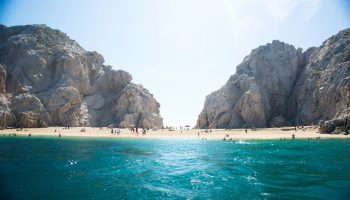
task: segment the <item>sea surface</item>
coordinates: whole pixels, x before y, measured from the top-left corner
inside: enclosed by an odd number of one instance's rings
[[[128,139],[51,138],[27,137],[6,137],[0,136],[0,199],[77,199],[219,199],[341,199],[350,199],[350,139],[297,140],[238,141],[234,143],[226,141]]]

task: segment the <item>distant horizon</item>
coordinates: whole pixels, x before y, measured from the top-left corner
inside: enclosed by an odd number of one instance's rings
[[[196,0],[186,1],[161,1],[153,0],[145,2],[136,0],[127,2],[119,1],[107,1],[97,4],[81,1],[52,1],[48,2],[36,1],[5,1],[0,2],[0,23],[8,27],[18,25],[44,24],[51,28],[60,30],[78,43],[83,48],[89,51],[96,51],[104,56],[105,65],[111,65],[116,70],[125,70],[132,75],[134,83],[142,85],[150,91],[161,105],[160,110],[166,126],[195,125],[197,118],[203,107],[206,95],[219,89],[235,72],[235,68],[253,49],[276,40],[289,44],[304,51],[311,47],[319,47],[325,40],[343,30],[350,27],[350,3],[345,0],[329,1],[331,0],[287,1],[238,1],[222,0],[213,2],[208,0],[200,1]]]

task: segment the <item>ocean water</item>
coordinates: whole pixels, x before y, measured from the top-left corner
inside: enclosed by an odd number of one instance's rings
[[[0,137],[0,199],[179,199],[350,199],[350,140],[346,139],[338,140],[297,140],[243,141],[237,142],[189,140],[109,139],[48,138],[23,137]]]

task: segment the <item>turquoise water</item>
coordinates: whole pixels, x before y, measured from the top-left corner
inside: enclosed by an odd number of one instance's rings
[[[0,137],[0,199],[350,199],[350,140],[317,140],[309,141],[305,140],[289,141],[253,141],[233,143],[220,141],[182,140],[130,140],[124,139],[114,140],[100,139],[96,140],[90,139]]]

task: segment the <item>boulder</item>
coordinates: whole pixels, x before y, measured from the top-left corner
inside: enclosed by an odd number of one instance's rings
[[[15,96],[12,98],[11,109],[12,112],[18,120],[17,125],[24,127],[47,127],[51,124],[52,124],[51,116],[49,114],[46,110],[39,98],[33,95],[24,93],[25,94],[20,94]]]
[[[52,117],[53,124],[63,126],[67,125],[74,126],[83,126],[83,120],[81,120],[85,117],[81,115],[82,109],[81,111],[82,101],[79,91],[73,87],[60,87],[41,95],[41,98],[45,104],[48,110]]]
[[[159,110],[160,104],[154,99],[152,94],[150,94],[148,90],[144,88],[140,85],[132,84],[128,84],[121,92],[121,94],[119,98],[118,98],[114,107],[114,111],[116,119],[120,120],[124,120],[125,115],[130,114],[146,112],[147,113],[154,113],[159,115]]]
[[[319,132],[322,134],[328,134],[333,133],[336,127],[332,122],[333,121],[322,121],[324,120],[320,121],[319,126]]]
[[[350,129],[350,116],[346,116],[348,117],[324,121],[325,120],[321,120],[319,123],[319,129],[320,133],[330,134],[331,133],[336,133],[336,128],[338,127],[342,129],[343,129],[343,131],[348,133]]]

